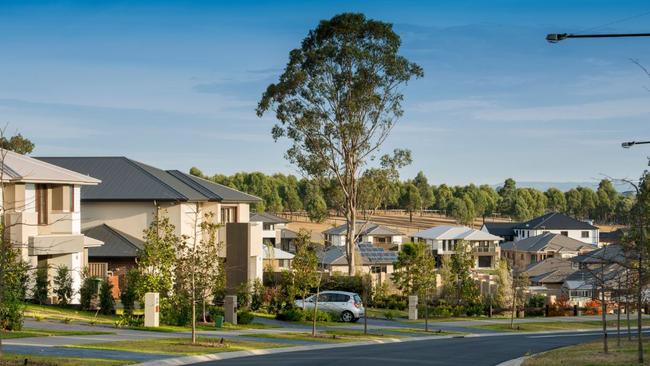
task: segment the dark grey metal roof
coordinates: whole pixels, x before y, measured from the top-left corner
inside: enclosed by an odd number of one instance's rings
[[[586,222],[574,218],[558,212],[552,212],[546,214],[522,223],[516,226],[517,229],[555,229],[578,230],[593,230],[598,228]]]
[[[587,251],[597,249],[597,246],[590,244],[559,234],[547,233],[535,236],[512,242],[507,242],[500,244],[501,250],[513,250],[529,252],[553,251],[560,252],[574,252]]]
[[[288,223],[289,221],[286,219],[270,213],[266,212],[257,212],[259,213],[251,214],[249,221],[254,222],[261,222],[265,223],[274,224]]]
[[[89,248],[88,253],[89,258],[98,257],[137,257],[139,252],[144,247],[144,242],[130,235],[124,233],[105,224],[103,224],[84,230],[83,234],[91,238],[99,240],[104,243],[102,246]]]
[[[174,170],[163,170],[123,157],[38,157],[37,159],[101,179],[102,183],[95,186],[83,186],[81,192],[81,199],[85,201],[149,201],[153,200],[162,201],[209,201],[232,202],[258,202],[259,198],[213,182]]]
[[[494,235],[503,237],[504,236],[515,236],[514,228],[521,224],[518,222],[487,222],[483,224],[489,233]]]

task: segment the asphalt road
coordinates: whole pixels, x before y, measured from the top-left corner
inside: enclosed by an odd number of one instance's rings
[[[198,363],[202,365],[293,365],[310,366],[353,365],[364,366],[372,364],[397,366],[402,365],[450,365],[493,366],[505,361],[523,356],[528,353],[536,353],[560,347],[591,341],[599,338],[600,334],[596,332],[580,333],[569,333],[491,336],[415,341],[400,343],[383,344],[297,352],[248,357],[212,362]],[[610,334],[610,341],[616,339]]]

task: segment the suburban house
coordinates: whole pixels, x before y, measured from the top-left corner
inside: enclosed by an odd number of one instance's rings
[[[551,233],[550,232],[539,235],[530,237],[516,241],[506,242],[501,244],[501,254],[513,267],[519,270],[524,270],[531,265],[543,261],[548,258],[570,258],[597,249],[596,245],[586,243],[561,234]]]
[[[294,254],[288,252],[278,248],[272,247],[274,246],[264,245],[263,252],[263,258],[264,270],[274,272],[280,272],[291,269],[291,263],[294,257]]]
[[[76,305],[79,301],[78,291],[81,286],[81,272],[88,262],[88,249],[102,245],[101,241],[85,236],[81,231],[83,207],[80,203],[80,187],[96,187],[101,181],[93,177],[66,169],[29,157],[2,149],[0,152],[4,157],[0,163],[2,167],[1,174],[2,185],[1,189],[3,218],[6,230],[6,239],[20,252],[20,258],[32,268],[48,268],[48,279],[51,284],[59,266],[67,266],[71,272],[74,294],[70,302]],[[50,293],[50,301],[57,302],[56,298]]]
[[[543,294],[547,296],[557,298],[561,296],[563,292],[562,288],[568,276],[569,276],[579,269],[570,259],[555,257],[551,257],[539,262],[529,265],[524,272],[528,277],[530,282],[530,287],[531,293]]]
[[[499,242],[503,239],[502,238],[483,231],[478,230],[463,226],[438,226],[415,233],[412,239],[415,242],[419,242],[426,243],[431,249],[439,264],[443,256],[453,255],[459,242],[463,241],[468,243],[475,259],[474,269],[486,269],[495,268],[501,254]]]
[[[391,278],[391,276],[394,271],[394,264],[398,256],[397,252],[378,247],[370,243],[358,243],[356,246],[356,252],[361,260],[360,267],[360,272],[363,274],[370,273],[374,283],[383,283]],[[345,246],[327,246],[318,256],[319,268],[330,275],[336,273],[348,275],[348,261],[346,255]]]
[[[358,235],[357,243],[371,243],[376,246],[387,250],[398,251],[401,246],[403,233],[385,226],[366,221],[357,221],[356,228]],[[325,245],[338,246],[345,246],[346,237],[348,232],[347,224],[344,224],[322,232],[324,239]]]
[[[622,246],[613,244],[584,254],[571,258],[571,262],[579,269],[567,277],[562,289],[564,295],[572,305],[584,306],[586,302],[592,299],[599,299],[603,290],[605,294],[606,301],[615,301],[619,296],[624,297],[632,291],[626,287],[626,279],[628,275],[635,276],[622,265],[626,260],[626,256],[630,254]]]
[[[623,239],[625,233],[623,229],[618,229],[613,231],[607,232],[600,232],[599,237],[599,246],[604,246],[614,244],[620,244]]]
[[[515,236],[514,241],[518,241],[547,233],[560,234],[567,237],[581,241],[588,244],[599,245],[599,229],[591,224],[587,222],[579,220],[558,212],[551,212],[517,225],[513,228]]]
[[[297,237],[297,233],[287,228],[288,220],[273,214],[265,212],[251,214],[250,222],[261,222],[263,225],[262,233],[263,243],[266,245],[270,245],[278,249],[292,253],[295,253],[295,248],[294,241]]]
[[[481,231],[482,231],[498,236],[502,238],[502,242],[512,241],[515,239],[515,235],[514,228],[521,223],[515,222],[485,222],[482,226]]]
[[[162,170],[125,157],[42,157],[41,161],[56,165],[82,174],[96,177],[102,180],[102,184],[84,187],[81,191],[81,229],[90,236],[104,241],[104,248],[90,251],[89,259],[91,274],[104,277],[110,272],[120,275],[134,265],[138,251],[142,246],[143,233],[159,214],[166,216],[174,226],[176,234],[193,240],[195,235],[200,242],[202,232],[199,227],[202,220],[206,219],[223,225],[218,234],[218,240],[223,243],[227,275],[237,274],[227,282],[234,284],[263,277],[262,222],[249,222],[249,204],[259,201],[259,198],[213,182],[175,170]]]

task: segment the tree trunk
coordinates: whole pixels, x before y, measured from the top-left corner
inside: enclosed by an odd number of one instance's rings
[[[643,256],[642,252],[643,248],[639,247],[638,279],[637,288],[637,326],[638,358],[638,362],[643,365],[644,361],[644,352],[643,348],[642,327],[642,312],[643,290],[642,282],[643,276]]]
[[[311,332],[312,337],[316,337],[316,322],[318,310],[318,305],[320,290],[320,280],[317,288],[315,300],[315,304],[313,313],[312,328],[312,334]]]
[[[606,311],[605,292],[605,288],[604,283],[601,289],[601,307],[602,317],[603,339],[603,351],[606,355],[608,352],[608,337],[607,328]]]
[[[631,285],[629,277],[629,269],[626,269],[626,281],[625,302],[625,306],[627,325],[627,335],[628,341],[632,341],[631,330],[630,317],[629,296],[629,290],[631,287]]]
[[[354,205],[353,200],[349,200],[348,207],[349,214],[348,225],[348,229],[346,237],[346,249],[348,260],[349,265],[348,272],[349,276],[354,276],[356,273],[356,263],[354,254],[355,250],[356,223],[356,208],[352,206]]]

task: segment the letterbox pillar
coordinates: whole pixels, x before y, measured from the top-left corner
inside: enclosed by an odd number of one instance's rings
[[[237,296],[233,295],[225,296],[224,307],[224,318],[225,322],[228,322],[232,324],[237,324]]]
[[[160,308],[159,299],[159,293],[154,293],[150,292],[145,294],[145,314],[144,323],[145,327],[159,327]]]

